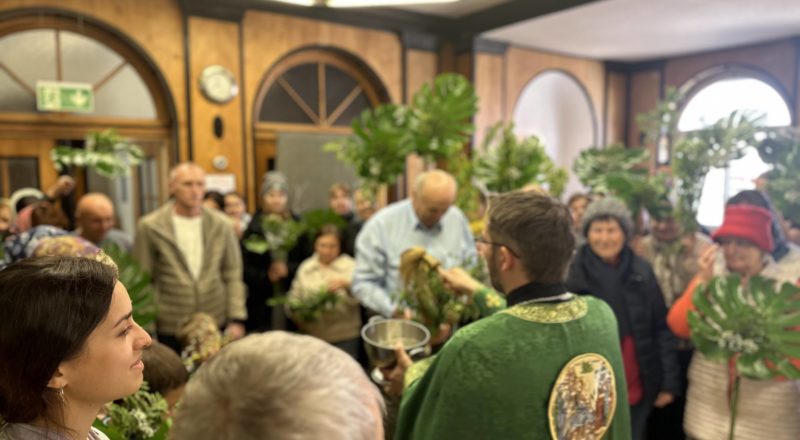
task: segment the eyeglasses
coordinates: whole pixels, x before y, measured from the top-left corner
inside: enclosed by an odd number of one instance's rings
[[[489,246],[499,246],[506,247],[511,253],[513,255],[518,258],[519,258],[518,254],[508,245],[500,243],[493,242],[486,239],[482,236],[479,236],[474,240],[478,243]]]

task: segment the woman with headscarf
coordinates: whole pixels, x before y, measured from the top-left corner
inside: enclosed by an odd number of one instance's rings
[[[679,368],[677,358],[677,341],[670,332],[665,321],[667,311],[661,291],[651,267],[645,260],[635,254],[627,244],[633,233],[633,223],[628,209],[619,199],[608,197],[591,202],[582,217],[582,230],[587,242],[579,248],[571,265],[566,285],[569,291],[580,294],[591,295],[606,301],[611,307],[616,316],[628,390],[628,401],[631,411],[632,439],[643,439],[648,416],[654,407],[662,407],[668,405],[680,391]]]
[[[274,308],[266,302],[275,295],[276,286],[281,293],[287,292],[296,271],[302,261],[309,255],[307,241],[301,236],[293,248],[285,255],[280,251],[273,249],[260,253],[249,250],[245,244],[250,237],[265,237],[264,219],[268,217],[279,222],[292,221],[300,221],[299,217],[289,210],[289,187],[284,174],[275,171],[266,173],[259,192],[260,206],[242,236],[242,244],[244,275],[244,281],[248,288],[247,306],[248,314],[246,325],[248,332],[269,330],[275,328],[279,329],[285,326],[282,308]],[[273,323],[273,316],[277,319]]]
[[[756,274],[780,282],[796,283],[800,275],[798,271],[776,264],[771,254],[775,248],[771,230],[772,214],[767,209],[747,204],[730,204],[726,207],[723,225],[714,233],[713,238],[720,245],[710,247],[700,255],[698,263],[699,271],[679,300],[670,309],[668,323],[673,332],[679,337],[687,339],[691,336],[688,320],[688,312],[694,309],[693,298],[697,286],[701,283],[707,283],[712,277],[737,274],[745,281]],[[800,405],[800,393],[793,382],[777,380],[753,380],[741,378],[736,424],[736,439],[741,440],[795,440],[800,438],[800,419],[796,416]],[[712,362],[700,353],[696,351],[689,370],[689,385],[684,423],[685,431],[691,438],[699,440],[714,440],[727,437],[730,415],[729,407],[730,387],[732,383],[731,370],[727,364]],[[724,267],[715,266],[718,252],[724,256]]]

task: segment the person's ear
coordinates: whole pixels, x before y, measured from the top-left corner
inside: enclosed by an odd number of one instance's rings
[[[67,378],[64,375],[61,371],[60,366],[50,379],[47,384],[47,388],[57,389],[61,389],[67,386],[68,382]]]
[[[510,250],[509,248],[503,245],[498,247],[500,255],[500,266],[501,270],[507,271],[512,270],[516,263],[516,258]]]

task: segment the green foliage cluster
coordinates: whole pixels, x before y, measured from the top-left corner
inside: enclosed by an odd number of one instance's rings
[[[347,227],[347,223],[344,219],[329,208],[317,209],[305,212],[302,217],[303,228],[308,239],[312,242],[321,229],[327,225],[332,225],[343,231]]]
[[[694,293],[693,301],[696,311],[689,312],[688,320],[691,330],[692,341],[697,349],[709,359],[727,365],[731,362],[735,365],[736,373],[733,392],[729,438],[734,439],[736,412],[741,377],[764,380],[780,377],[793,380],[800,379],[800,370],[791,361],[800,358],[800,332],[796,331],[800,323],[800,287],[790,283],[779,285],[773,280],[757,276],[751,277],[745,285],[737,275],[713,278],[707,285],[700,285]]]
[[[151,393],[146,382],[143,382],[139,391],[132,395],[124,398],[120,403],[111,403],[106,406],[107,416],[104,421],[96,421],[93,426],[108,436],[110,440],[166,440],[171,423],[171,419],[166,418],[168,407],[166,400],[158,393]]]
[[[762,159],[774,167],[768,174],[767,191],[776,208],[788,219],[792,220],[795,224],[800,224],[800,131],[794,128],[785,128],[783,129],[774,129],[767,133],[767,137],[760,142],[757,148]]]
[[[125,140],[113,129],[97,132],[92,132],[86,138],[84,148],[75,148],[68,146],[57,146],[51,152],[51,157],[57,170],[61,171],[71,166],[91,168],[101,175],[110,178],[128,175],[131,167],[139,164],[144,156],[143,152],[140,147]]]
[[[548,155],[543,144],[537,137],[533,136],[520,140],[513,134],[513,124],[504,124],[500,123],[491,127],[486,134],[481,150],[485,153],[476,154],[474,161],[474,170],[475,178],[483,182],[488,190],[501,193],[519,189],[528,184],[533,183],[546,185],[549,192],[556,197],[560,196],[566,184],[568,175],[566,170],[555,165]]]
[[[734,111],[727,117],[721,119],[709,127],[684,134],[676,139],[673,146],[672,170],[675,184],[675,190],[678,202],[676,208],[676,217],[686,231],[694,231],[698,227],[696,219],[705,178],[711,168],[726,167],[730,161],[742,157],[746,148],[757,144],[755,136],[760,131],[759,126],[763,124],[764,117],[747,112]]]
[[[324,150],[336,152],[339,159],[353,165],[358,176],[362,179],[364,190],[373,195],[381,185],[392,184],[405,169],[405,158],[411,154],[417,154],[427,161],[436,163],[457,157],[469,139],[473,129],[470,119],[477,110],[477,98],[472,85],[465,77],[455,74],[444,74],[437,77],[432,85],[426,85],[413,96],[411,106],[387,104],[365,111],[352,122],[353,133],[344,139],[326,144]]]
[[[667,187],[666,176],[662,174],[651,175],[647,167],[647,162],[650,157],[649,151],[643,148],[627,148],[619,143],[605,148],[584,150],[576,159],[573,165],[573,170],[583,185],[590,188],[595,193],[601,193],[615,196],[624,201],[633,214],[639,213],[645,207],[651,215],[660,217],[666,214],[664,204],[660,203],[667,197]]]
[[[764,116],[742,111],[735,111],[706,128],[686,133],[677,132],[678,110],[684,97],[674,88],[668,88],[665,93],[665,99],[659,101],[652,111],[637,116],[637,121],[651,141],[659,141],[663,138],[672,140],[672,170],[673,190],[677,199],[675,217],[686,232],[696,231],[698,227],[696,219],[705,178],[710,169],[725,167],[732,160],[740,158],[747,147],[757,145],[756,134],[764,130],[759,128],[764,122]]]
[[[306,229],[304,224],[290,219],[285,219],[275,214],[272,214],[261,217],[262,234],[254,233],[245,238],[242,243],[248,251],[259,254],[263,254],[268,251],[274,254],[274,258],[283,261],[287,258],[288,254],[296,245],[298,240],[304,233]]]
[[[319,320],[324,312],[337,306],[342,300],[341,296],[324,288],[318,292],[305,298],[300,298],[283,296],[279,296],[269,299],[267,304],[274,307],[279,306],[286,305],[293,317],[304,322],[313,322]]]

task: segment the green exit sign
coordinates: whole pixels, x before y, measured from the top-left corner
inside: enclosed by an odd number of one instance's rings
[[[52,81],[38,81],[36,85],[37,109],[41,111],[80,112],[89,113],[94,110],[94,99],[92,85],[87,83],[58,82]]]

